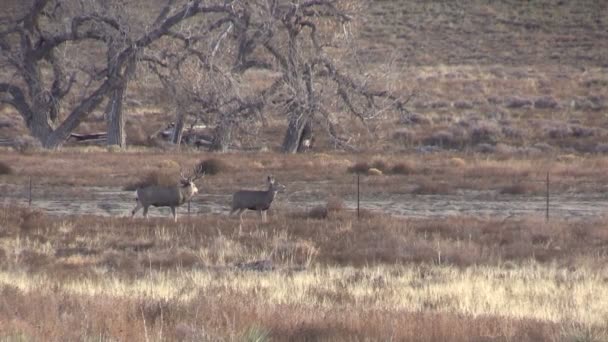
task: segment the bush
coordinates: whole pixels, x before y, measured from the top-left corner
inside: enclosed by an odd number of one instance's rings
[[[414,173],[415,169],[414,165],[410,162],[401,162],[392,166],[391,170],[390,168],[390,173],[393,174],[408,175]]]
[[[500,132],[496,126],[484,123],[482,123],[477,125],[471,129],[471,140],[472,144],[480,144],[484,143],[495,144],[498,140],[500,136]]]
[[[393,140],[403,145],[407,146],[413,143],[414,142],[416,137],[414,132],[412,130],[405,128],[400,128],[393,133]]]
[[[389,167],[388,163],[382,160],[374,160],[371,165],[371,168],[374,168],[379,170],[383,172],[381,173],[385,173],[389,168]]]
[[[534,107],[538,109],[550,109],[558,107],[558,104],[556,100],[552,97],[548,96],[543,96],[545,97],[540,97],[535,99],[534,102]]]
[[[448,183],[429,180],[430,181],[424,181],[417,185],[415,189],[411,192],[414,194],[419,195],[447,194],[451,194],[453,191],[453,189]]]
[[[157,171],[153,171],[142,177],[139,181],[124,186],[123,189],[125,191],[134,191],[139,188],[153,185],[166,186],[170,186],[178,184],[178,178],[174,175],[167,172]]]
[[[42,145],[38,140],[33,137],[29,136],[22,136],[15,139],[13,147],[21,153],[26,154],[33,153],[42,149]]]
[[[453,146],[457,144],[456,140],[453,134],[448,131],[443,130],[432,133],[433,134],[424,140],[424,144],[427,145],[443,147],[448,147]]]
[[[348,168],[347,171],[350,173],[362,174],[366,174],[369,169],[370,169],[370,165],[366,162],[358,162]]]
[[[0,162],[0,175],[9,175],[14,173],[14,172],[10,165],[7,164],[3,162]]]
[[[531,189],[525,185],[521,183],[516,183],[509,185],[505,186],[500,189],[500,194],[517,195],[522,195],[531,193]]]
[[[202,161],[197,165],[197,172],[202,173],[206,175],[215,175],[225,171],[229,168],[226,163],[219,159],[214,158],[210,158]]]
[[[343,201],[342,199],[338,197],[333,196],[327,199],[326,208],[329,213],[335,212],[339,212],[343,210],[345,206]]]
[[[507,99],[504,104],[506,108],[514,109],[526,107],[531,107],[533,103],[532,102],[531,100],[524,98],[513,97],[508,99]]]
[[[344,210],[344,203],[342,199],[338,197],[330,197],[327,201],[325,206],[320,205],[313,207],[308,213],[306,217],[316,219],[327,219],[330,215],[339,213]]]

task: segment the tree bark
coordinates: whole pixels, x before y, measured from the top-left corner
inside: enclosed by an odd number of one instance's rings
[[[106,111],[107,129],[107,146],[117,145],[121,148],[126,148],[125,122],[125,118],[123,112],[123,99],[126,88],[126,81],[110,93],[110,97],[108,102]]]
[[[232,136],[234,125],[233,119],[225,117],[223,118],[215,129],[212,143],[210,147],[210,151],[221,152],[227,152],[229,148],[232,141]]]
[[[26,122],[31,134],[40,141],[42,146],[46,148],[48,147],[48,141],[53,131],[53,129],[48,119],[48,115],[35,115],[27,122]]]
[[[285,153],[289,153],[293,154],[297,153],[300,148],[302,134],[310,118],[308,115],[294,115],[290,118],[286,132],[284,138],[282,146],[282,151]]]
[[[114,89],[111,89],[108,104],[106,109],[107,131],[107,145],[111,146],[115,145],[121,148],[126,148],[125,118],[123,110],[123,106],[124,98],[130,77],[135,71],[136,62],[135,55],[129,57],[121,77],[120,72],[120,65],[115,65],[112,57],[117,54],[117,48],[112,46],[108,54],[108,64],[112,66],[114,77],[120,78],[120,80]]]
[[[171,142],[179,146],[181,143],[183,135],[184,123],[185,115],[183,110],[178,106],[179,111],[176,116],[175,124],[173,129],[173,133],[171,138]]]

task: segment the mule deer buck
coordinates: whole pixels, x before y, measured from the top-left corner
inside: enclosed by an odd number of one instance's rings
[[[141,187],[136,190],[136,206],[132,211],[132,218],[139,209],[143,207],[143,216],[147,219],[148,210],[149,206],[162,207],[170,207],[175,223],[177,218],[176,208],[189,201],[192,197],[198,193],[198,189],[193,181],[204,176],[204,174],[198,171],[186,178],[180,170],[180,179],[179,184],[170,186],[162,185],[149,185]]]
[[[282,192],[287,188],[283,185],[276,182],[273,176],[269,175],[267,179],[268,189],[264,191],[246,190],[242,190],[238,191],[233,194],[231,211],[230,214],[231,215],[238,211],[239,217],[242,223],[242,216],[245,210],[257,210],[263,223],[266,222],[266,212],[270,207],[275,197],[278,192]]]

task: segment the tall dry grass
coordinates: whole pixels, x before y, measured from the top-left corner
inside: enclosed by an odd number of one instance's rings
[[[588,334],[606,338],[608,304],[599,293],[607,292],[607,221],[546,223],[533,219],[506,221],[461,217],[441,220],[392,218],[371,214],[358,221],[331,198],[327,207],[335,213],[322,219],[309,219],[305,213],[276,214],[266,225],[247,218],[240,230],[238,220],[216,215],[186,218],[176,224],[166,219],[135,219],[94,217],[55,217],[33,210],[14,207],[0,207],[0,329],[2,338],[45,340],[237,340],[258,337],[269,340],[348,340],[463,341],[495,339],[506,341],[556,341]],[[272,267],[258,271],[242,269],[241,265],[261,260]]]

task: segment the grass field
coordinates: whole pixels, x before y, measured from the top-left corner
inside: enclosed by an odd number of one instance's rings
[[[575,342],[608,341],[608,217],[568,219],[524,215],[502,218],[481,215],[419,218],[390,216],[381,210],[363,210],[360,220],[343,202],[353,196],[354,171],[364,173],[366,196],[407,193],[413,196],[475,194],[530,197],[544,195],[546,173],[551,175],[551,193],[573,196],[600,195],[608,191],[608,60],[608,2],[547,0],[522,2],[377,0],[368,2],[354,52],[349,52],[343,62],[364,70],[369,83],[403,94],[415,94],[408,103],[409,113],[401,115],[387,111],[363,127],[354,120],[336,122],[350,132],[360,153],[336,151],[320,126],[314,152],[292,156],[278,153],[286,123],[279,113],[268,113],[268,124],[241,144],[254,152],[233,151],[219,156],[182,145],[181,150],[147,138],[174,118],[172,103],[159,83],[132,81],[127,92],[127,150],[72,144],[55,151],[42,150],[28,138],[23,120],[10,106],[0,105],[0,139],[15,140],[15,147],[0,147],[0,341],[558,341]],[[59,188],[77,204],[87,187],[130,189],[147,177],[171,177],[213,158],[219,171],[197,182],[202,195],[230,195],[235,189],[259,187],[269,173],[288,186],[286,195],[316,191],[331,194],[322,205],[288,210],[274,206],[268,223],[260,223],[256,214],[246,215],[243,224],[222,214],[181,216],[176,224],[168,216],[148,219],[89,215],[53,215],[4,196],[8,189],[25,188],[30,180],[49,198]],[[76,129],[79,133],[103,131],[106,122],[100,109]],[[255,83],[268,80],[262,70],[244,75]],[[10,1],[15,9],[23,3]]]
[[[180,220],[176,225],[168,219],[138,219],[87,217],[52,217],[38,211],[5,206],[0,213],[0,223],[3,228],[0,240],[1,328],[8,339],[183,340],[353,340],[378,339],[439,341],[502,340],[506,341],[569,340],[604,340],[607,336],[608,303],[602,293],[608,292],[608,238],[606,221],[545,223],[531,218],[506,222],[461,217],[447,220],[413,220],[371,215],[357,222],[351,213],[338,211],[325,219],[306,218],[306,213],[275,214],[267,225],[250,218],[240,228],[238,221],[218,214]]]

